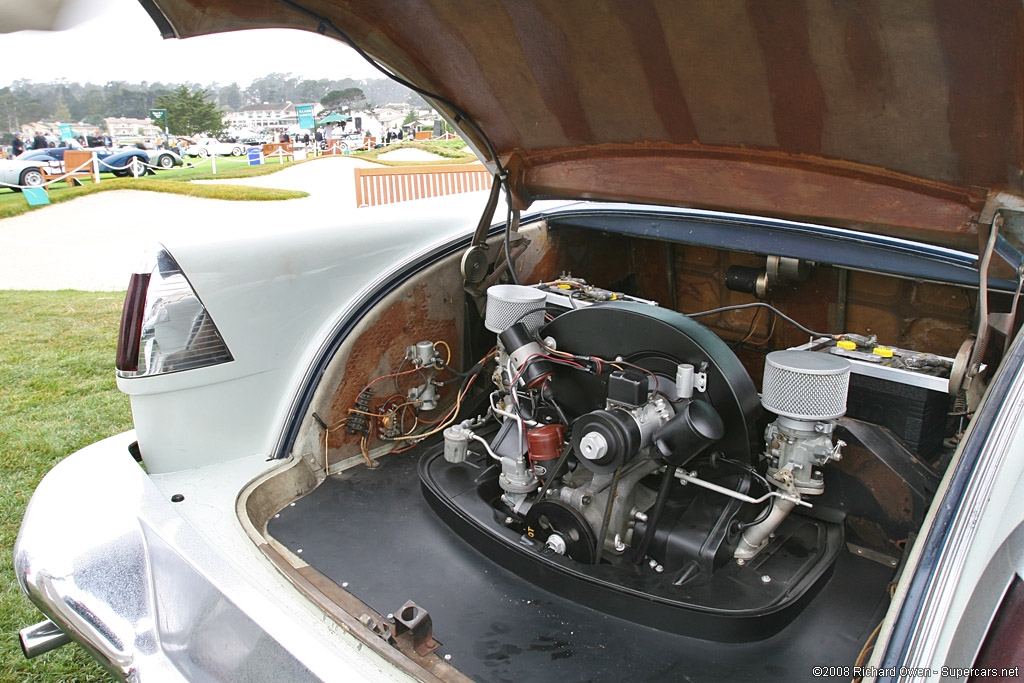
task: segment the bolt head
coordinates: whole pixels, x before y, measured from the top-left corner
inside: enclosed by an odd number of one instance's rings
[[[761,581],[766,584],[771,582],[772,578],[768,575],[762,575],[761,577]]]

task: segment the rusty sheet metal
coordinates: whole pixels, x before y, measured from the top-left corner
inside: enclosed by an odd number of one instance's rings
[[[849,443],[843,447],[843,460],[824,469],[826,486],[824,494],[816,500],[827,506],[844,510],[847,514],[848,539],[857,544],[883,552],[899,552],[910,535],[920,527],[939,481],[939,475],[917,459],[897,442],[889,431],[876,425],[841,417],[839,435]]]
[[[461,350],[458,320],[461,310],[459,282],[444,282],[440,280],[429,284],[421,283],[410,290],[405,297],[379,313],[377,321],[354,340],[349,356],[345,360],[345,373],[340,386],[332,399],[328,423],[333,424],[347,417],[363,387],[376,378],[397,371],[405,355],[405,348],[422,340],[445,341],[451,346],[453,362],[460,357]],[[372,388],[371,413],[389,396],[396,393],[394,380],[388,379],[376,383]],[[340,428],[330,432],[329,447],[358,446],[360,438]],[[452,390],[442,390],[440,406],[424,416],[435,420],[444,415],[445,408],[452,396]],[[424,381],[417,372],[398,379],[402,394]],[[370,448],[379,445],[372,430]]]
[[[481,126],[499,158],[514,170],[512,189],[523,205],[538,197],[583,197],[695,206],[825,222],[975,250],[973,216],[992,190],[1024,195],[1024,6],[1014,0],[967,4],[956,0],[907,0],[903,2],[704,0],[398,0],[387,4],[344,0],[297,0],[308,14],[275,0],[141,0],[154,13],[167,19],[178,37],[242,28],[277,26],[326,31],[328,21],[341,28],[359,45],[417,85],[452,101]],[[466,137],[485,152],[482,135],[461,124]],[[461,117],[450,105],[439,106],[454,121]]]
[[[973,221],[984,202],[965,191],[930,183],[917,183],[912,179],[836,163],[830,168],[818,161],[761,152],[734,153],[708,149],[669,148],[651,145],[643,149],[605,146],[600,150],[567,150],[518,159],[519,186],[531,188],[534,194],[524,199],[568,197],[662,203],[707,209],[743,212],[866,230],[974,251],[978,245],[977,226]],[[612,189],[607,178],[616,178]]]

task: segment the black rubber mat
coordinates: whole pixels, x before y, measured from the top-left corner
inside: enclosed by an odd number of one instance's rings
[[[439,521],[422,496],[413,452],[385,457],[377,469],[356,468],[330,478],[308,496],[285,508],[269,524],[269,533],[321,572],[381,613],[392,613],[410,599],[431,613],[434,636],[442,645],[437,654],[451,654],[451,663],[475,680],[492,682],[555,681],[682,681],[686,680],[821,681],[811,673],[816,666],[850,666],[888,606],[885,588],[893,570],[843,551],[829,583],[793,624],[769,639],[751,643],[717,643],[662,632],[594,611],[542,590],[483,557]]]

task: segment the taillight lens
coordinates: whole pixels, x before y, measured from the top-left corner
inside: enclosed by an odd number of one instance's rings
[[[132,275],[122,315],[116,366],[121,377],[142,377],[205,367],[231,361],[232,357],[219,331],[178,265],[166,251],[161,250],[157,255],[155,265],[150,272]]]

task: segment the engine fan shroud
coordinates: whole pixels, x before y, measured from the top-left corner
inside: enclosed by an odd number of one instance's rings
[[[694,392],[695,399],[708,401],[717,411],[728,428],[725,436],[714,447],[743,462],[753,462],[760,449],[761,430],[757,423],[762,412],[756,388],[748,373],[731,349],[716,335],[699,323],[677,312],[659,307],[629,302],[613,302],[569,311],[542,328],[539,334],[556,339],[558,350],[576,354],[595,356],[611,362],[619,358],[650,371],[659,377],[659,389],[672,391],[678,363],[688,363],[698,368],[706,364],[707,387],[705,392]],[[598,377],[556,365],[552,383],[561,403],[573,418],[604,406],[605,391]]]
[[[676,585],[680,568],[665,567],[661,572],[646,564],[637,566],[619,557],[607,557],[600,565],[586,562],[590,555],[577,549],[566,557],[545,547],[547,536],[530,527],[542,517],[524,510],[525,518],[512,513],[501,501],[500,466],[474,445],[465,462],[447,463],[440,445],[425,452],[419,463],[420,486],[429,505],[458,536],[496,563],[535,585],[609,614],[665,630],[729,643],[763,639],[786,627],[827,582],[843,543],[842,525],[794,514],[780,526],[772,548],[750,563],[727,562],[699,581]],[[687,362],[707,372],[706,391],[694,393],[694,399],[707,401],[719,412],[726,426],[726,435],[713,447],[739,463],[754,463],[758,454],[760,404],[754,384],[736,356],[723,341],[700,324],[679,313],[643,304],[616,302],[567,311],[538,332],[555,340],[558,350],[613,362],[617,359],[642,367],[658,377],[659,390],[674,398],[675,366]],[[548,387],[572,424],[579,416],[606,405],[608,367],[599,376],[556,365]],[[705,541],[730,552],[726,533],[718,533],[732,517],[709,519]],[[672,517],[657,525],[659,535],[671,534],[679,517]],[[561,533],[575,526],[567,513],[552,527]],[[550,501],[531,501],[543,509]],[[761,577],[770,573],[774,580],[765,583]]]

